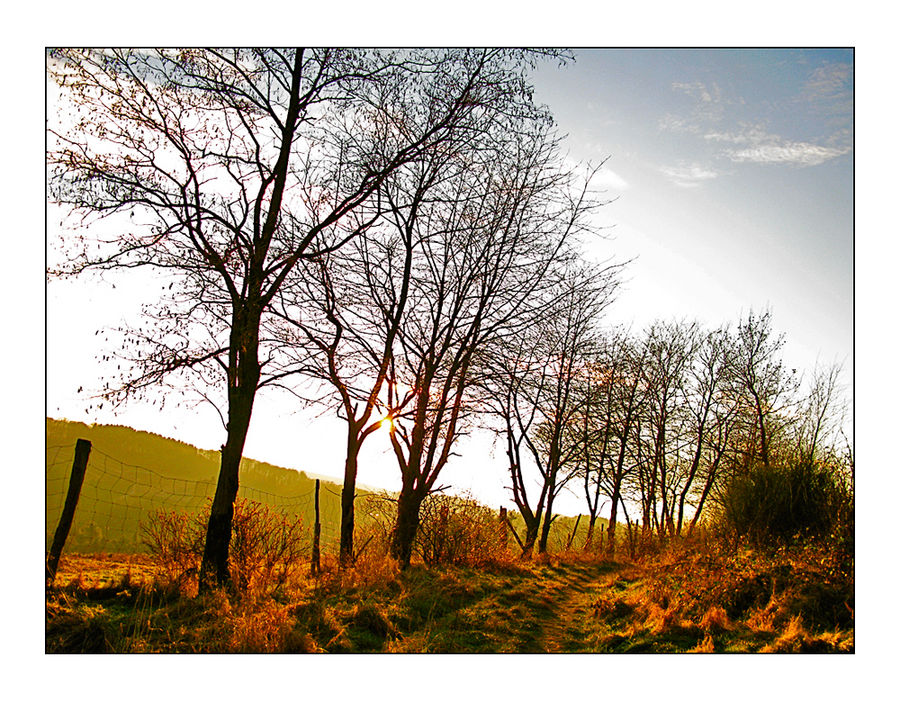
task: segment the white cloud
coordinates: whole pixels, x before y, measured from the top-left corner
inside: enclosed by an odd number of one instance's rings
[[[724,150],[721,155],[734,162],[795,165],[801,167],[818,165],[850,151],[850,146],[826,146],[810,142],[801,142],[789,141],[777,135],[769,134],[758,125],[743,125],[738,132],[710,132],[704,135],[704,140],[737,145],[746,147],[738,149],[731,148]]]
[[[673,82],[671,86],[673,90],[687,95],[695,101],[689,116],[683,117],[678,115],[668,114],[662,117],[658,123],[661,130],[695,132],[699,131],[701,125],[705,125],[711,122],[718,122],[724,117],[726,104],[729,102],[723,98],[721,90],[716,82],[709,85],[699,82],[686,83],[680,82]]]
[[[564,160],[566,166],[580,177],[585,178],[591,177],[591,186],[593,190],[607,191],[612,190],[617,191],[621,191],[630,187],[628,182],[620,175],[604,164],[600,168],[595,171],[596,163],[592,164],[587,162],[578,162],[567,155]]]
[[[661,131],[686,132],[698,133],[700,130],[699,126],[694,122],[693,118],[686,118],[668,113],[659,118],[658,125]]]
[[[720,98],[721,93],[715,82],[710,89],[704,83],[698,82],[688,83],[672,82],[672,89],[683,92],[696,98],[703,102],[718,102]]]
[[[660,167],[660,171],[676,185],[680,187],[691,188],[700,186],[703,182],[717,178],[721,174],[709,168],[695,164],[675,167]]]
[[[801,91],[801,98],[815,104],[828,103],[835,103],[839,109],[850,110],[852,105],[852,82],[853,78],[852,65],[845,63],[829,63],[815,69],[805,83]]]
[[[767,133],[761,127],[753,125],[741,125],[739,132],[709,132],[704,135],[704,139],[708,141],[723,142],[737,144],[757,144],[771,141],[778,140],[778,137]]]
[[[604,166],[599,171],[592,182],[597,188],[612,190],[624,190],[630,187],[628,182],[617,173],[611,169]]]
[[[753,146],[745,149],[726,151],[727,155],[732,161],[741,162],[796,165],[797,166],[814,166],[849,152],[849,148],[840,149],[801,142],[783,142]]]
[[[804,167],[816,166],[852,151],[852,64],[832,63],[813,69],[793,102],[795,109],[802,102],[807,108],[827,118],[826,130],[820,135],[805,135],[808,140],[791,141],[782,136],[768,132],[764,124],[741,122],[726,126],[726,109],[744,103],[743,99],[724,97],[717,83],[689,82],[672,82],[671,89],[690,97],[694,104],[689,114],[667,113],[658,122],[660,130],[701,136],[714,150],[709,156],[738,163],[777,164]],[[693,187],[719,174],[707,169],[692,167],[661,169],[671,180],[684,187]]]

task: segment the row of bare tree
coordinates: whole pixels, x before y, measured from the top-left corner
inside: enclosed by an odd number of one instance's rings
[[[620,511],[629,525],[663,536],[692,532],[709,504],[718,504],[731,479],[757,466],[794,461],[822,465],[839,472],[853,468],[848,442],[841,432],[846,409],[840,382],[840,364],[816,369],[806,383],[779,356],[784,339],[773,331],[770,311],[746,314],[737,324],[708,331],[695,322],[656,322],[639,334],[599,326],[599,295],[574,289],[557,313],[527,335],[519,336],[493,363],[482,384],[499,434],[505,439],[514,499],[526,525],[522,552],[545,551],[555,497],[566,487],[583,493],[589,519],[588,544],[593,537],[601,506],[608,508],[607,548],[614,552]]]

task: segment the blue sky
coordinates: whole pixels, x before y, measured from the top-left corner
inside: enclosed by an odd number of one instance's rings
[[[641,326],[657,317],[697,318],[710,325],[733,320],[751,308],[771,307],[776,327],[786,334],[785,359],[803,369],[821,362],[844,361],[849,376],[852,365],[853,147],[853,52],[849,50],[703,50],[597,49],[576,51],[576,63],[560,71],[546,67],[535,74],[536,98],[552,107],[573,159],[596,162],[609,156],[602,182],[613,202],[602,210],[602,219],[613,239],[596,244],[596,254],[636,259],[627,273],[628,284],[610,314],[611,319]]]

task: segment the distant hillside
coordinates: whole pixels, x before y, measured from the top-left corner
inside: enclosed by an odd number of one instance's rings
[[[158,511],[196,512],[208,509],[220,465],[220,452],[206,450],[152,433],[115,425],[94,425],[46,418],[46,541],[48,548],[62,510],[77,439],[83,438],[92,442],[92,449],[74,522],[66,547],[67,553],[138,552],[145,550],[141,535],[141,525],[148,523]],[[263,503],[283,512],[295,515],[310,527],[314,522],[314,499],[315,479],[305,473],[245,458],[241,465],[239,497]],[[333,545],[339,539],[340,517],[340,484],[322,478],[320,496],[323,549]],[[551,551],[563,550],[571,538],[576,517],[560,516],[554,519],[550,537]],[[577,548],[585,542],[588,519],[581,518],[572,545]],[[519,533],[523,533],[521,517],[512,510],[509,517]],[[367,516],[358,509],[357,526],[364,527]],[[607,524],[602,518],[597,525],[597,539]],[[372,495],[374,491],[359,488],[357,496]]]
[[[131,552],[143,550],[139,528],[159,510],[195,511],[208,508],[208,501],[214,493],[220,458],[218,451],[203,450],[185,443],[128,427],[86,424],[46,418],[46,539],[51,540],[62,509],[76,441],[80,437],[92,442],[92,450],[67,550],[78,552],[115,551]],[[296,514],[307,524],[313,524],[315,480],[304,473],[245,458],[241,465],[241,496]],[[323,542],[337,538],[340,510],[340,485],[323,479],[320,497]]]

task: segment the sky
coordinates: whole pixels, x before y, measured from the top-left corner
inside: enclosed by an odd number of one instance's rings
[[[549,106],[566,138],[567,159],[579,163],[607,160],[596,181],[610,201],[597,215],[606,236],[588,244],[590,254],[600,259],[629,260],[619,298],[607,312],[607,320],[640,329],[655,319],[696,319],[708,327],[734,321],[751,310],[771,309],[776,330],[785,333],[784,358],[789,367],[810,371],[816,362],[843,362],[848,387],[853,366],[853,126],[854,54],[847,50],[631,50],[577,50],[574,65],[541,67],[534,75],[535,99]],[[47,415],[87,422],[126,424],[208,448],[217,448],[225,439],[217,414],[210,407],[182,408],[135,404],[118,411],[90,409],[88,397],[112,368],[96,359],[106,352],[99,330],[133,318],[147,285],[135,276],[104,283],[91,278],[47,285]],[[336,418],[298,410],[282,396],[261,394],[257,401],[244,455],[339,480],[342,471],[344,424]],[[513,506],[506,485],[505,457],[489,435],[476,433],[463,441],[439,481],[494,506]],[[385,437],[376,432],[363,449],[359,479],[363,485],[398,490],[399,473]],[[582,498],[570,494],[557,503],[563,514],[583,512]],[[58,217],[48,216],[48,241],[52,241]]]

